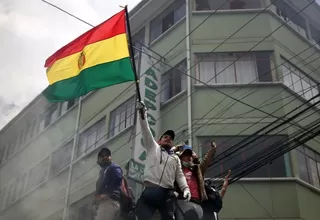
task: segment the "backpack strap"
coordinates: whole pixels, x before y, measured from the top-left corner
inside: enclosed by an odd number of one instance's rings
[[[122,180],[121,189],[125,194],[128,198],[129,197],[128,188],[126,180],[124,176],[122,174]]]

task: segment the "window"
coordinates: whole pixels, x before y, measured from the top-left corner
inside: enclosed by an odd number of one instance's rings
[[[59,106],[58,104],[54,104],[50,106],[41,117],[39,127],[39,132],[40,132],[53,122],[60,116]]]
[[[35,187],[36,187],[47,179],[48,170],[49,162],[48,158],[47,158],[44,160],[39,164],[30,170],[28,175],[27,192]]]
[[[163,103],[186,89],[187,84],[186,79],[186,75],[182,73],[186,73],[187,68],[186,67],[186,60],[184,60],[178,64],[173,68],[171,69],[166,73],[162,75],[162,80],[161,78],[162,83],[161,88],[161,102]]]
[[[70,210],[71,220],[94,220],[94,216],[92,210],[93,209],[92,204],[92,199],[94,195],[89,195],[73,204],[70,206]]]
[[[20,141],[20,147],[18,148],[22,148],[25,143],[26,143],[28,139],[27,138],[27,133],[30,127],[30,125],[28,122],[25,127],[24,125],[24,129],[22,130],[21,131],[20,135],[21,135],[20,139],[21,143]]]
[[[23,147],[27,140],[25,139],[28,137],[26,137],[29,127],[28,128],[29,124],[28,124],[24,127],[22,127],[24,128],[20,130],[17,141],[17,148],[20,149]]]
[[[12,203],[15,199],[15,190],[16,184],[15,182],[11,182],[8,186],[7,190],[8,190],[7,194],[6,203],[7,206],[11,205]]]
[[[3,196],[1,197],[2,201],[2,208],[5,209],[3,208],[7,207],[8,203],[9,190],[9,186],[7,186],[3,188]]]
[[[4,149],[3,162],[7,161],[8,157],[10,156],[9,153],[9,146],[7,143],[5,146],[4,144]]]
[[[320,188],[320,154],[304,146],[299,146],[296,150],[299,168],[299,170],[300,178],[304,181],[318,188]]]
[[[73,139],[66,144],[60,148],[55,151],[52,155],[52,160],[51,164],[50,175],[53,176],[55,175],[64,168],[70,164],[71,160],[71,156],[73,144]]]
[[[287,137],[285,136],[260,136],[259,138],[251,143],[246,145],[243,150],[239,150],[232,155],[209,168],[207,172],[206,177],[214,177],[236,165],[241,166],[244,162],[257,153],[263,152],[271,149],[271,145],[279,141],[285,141]],[[223,152],[239,143],[241,141],[248,137],[246,136],[218,136],[220,137],[208,138],[203,137],[199,138],[202,148],[203,155],[209,150],[210,146],[210,140],[214,139],[218,147],[217,148],[216,157]],[[269,164],[267,164],[255,171],[245,177],[286,177],[286,171],[284,159],[284,155],[272,161],[273,162]],[[255,164],[251,164],[250,168],[251,167]]]
[[[37,119],[33,119],[35,120],[32,120],[30,132],[29,131],[30,135],[30,139],[37,135],[38,133]]]
[[[7,157],[10,157],[15,153],[16,147],[15,143],[12,143],[12,142],[8,144],[8,148]]]
[[[307,74],[297,68],[292,64],[286,60],[282,60],[283,66],[282,64],[283,78],[283,83],[299,95],[303,97],[308,100],[315,96],[319,94],[319,88],[316,81],[308,77]],[[315,102],[319,101],[319,97],[312,100],[311,99],[311,103],[315,103]]]
[[[289,25],[295,30],[301,34],[302,36],[307,37],[307,31],[306,33],[307,28],[306,25],[306,21],[301,14],[302,13],[298,13],[298,11],[294,10],[291,6],[284,1],[278,1],[273,1],[273,7],[271,7],[271,8],[275,7],[274,12],[285,22]]]
[[[79,139],[79,146],[77,154],[78,158],[79,157],[84,153],[86,154],[88,150],[92,150],[99,146],[99,145],[105,141],[105,122],[106,118],[104,117],[101,119],[93,125],[81,133]]]
[[[76,100],[70,100],[62,103],[61,110],[61,114],[62,114],[67,111],[72,107],[73,107],[78,100],[79,99],[74,99]]]
[[[6,189],[2,188],[0,190],[0,211],[3,207],[4,200],[5,194],[5,190]]]
[[[261,1],[257,0],[231,0],[226,2],[225,0],[194,0],[195,2],[195,6],[197,11],[208,10],[234,10],[249,9],[262,8]]]
[[[0,148],[0,166],[5,160],[4,156],[5,152],[5,145],[1,145]]]
[[[153,20],[151,21],[150,28],[150,42],[154,41],[157,38],[170,28],[176,23],[184,17],[186,12],[185,4],[185,0],[176,0],[173,4],[166,9],[158,16]]]
[[[26,173],[22,175],[16,180],[17,183],[15,191],[15,198],[18,199],[22,196],[23,196],[24,192],[25,192],[24,189],[26,179],[27,175]]]
[[[135,102],[134,97],[133,97],[128,100],[119,106],[114,110],[111,112],[110,117],[109,137],[110,138],[118,134],[124,130],[132,125],[133,125],[134,121],[135,107]]]
[[[198,68],[199,80],[205,83],[210,84],[239,83],[242,84],[247,84],[253,82],[267,82],[272,81],[271,66],[271,52],[255,52],[251,53],[250,52],[246,53],[228,53],[206,54],[198,55],[197,57],[199,61]],[[200,81],[196,83],[201,84]]]
[[[19,185],[18,179],[15,179],[10,185],[10,186],[12,189],[11,188],[10,200],[10,204],[17,200],[18,198],[16,191],[18,188],[18,183]]]
[[[312,44],[316,44],[316,46],[319,50],[320,48],[320,30],[316,28],[316,27],[311,24],[310,24],[311,40]]]
[[[145,44],[145,28],[143,28],[132,37],[132,39],[134,50],[134,56],[138,55],[142,47],[142,44]]]

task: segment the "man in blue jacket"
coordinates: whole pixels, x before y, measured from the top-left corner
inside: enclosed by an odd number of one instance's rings
[[[107,148],[102,148],[98,155],[98,159],[97,163],[101,168],[99,178],[96,184],[96,209],[95,207],[96,213],[96,220],[115,220],[119,218],[120,210],[120,194],[122,179],[122,170],[120,166],[112,162],[111,151]]]

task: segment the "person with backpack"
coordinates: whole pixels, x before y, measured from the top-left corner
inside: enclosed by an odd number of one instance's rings
[[[179,188],[180,188],[182,195],[186,200],[190,199],[191,194],[184,175],[182,171],[180,160],[171,149],[173,146],[173,141],[175,137],[174,131],[170,130],[166,131],[160,138],[158,141],[155,140],[149,127],[147,113],[144,103],[138,102],[137,108],[139,112],[141,128],[143,140],[143,146],[146,150],[147,155],[146,157],[144,173],[144,186],[145,188],[137,202],[136,211],[137,220],[150,220],[154,215],[157,210],[158,210],[161,216],[162,220],[175,220],[176,197],[174,190],[174,182],[176,181]]]
[[[211,147],[205,155],[202,161],[200,161],[194,151],[193,151],[191,146],[183,145],[185,146],[179,146],[180,151],[177,152],[180,158],[184,175],[185,175],[188,185],[191,191],[191,197],[190,201],[185,201],[181,196],[181,192],[177,187],[177,192],[179,193],[178,202],[178,207],[176,213],[177,220],[182,220],[187,219],[194,220],[198,220],[202,219],[203,215],[203,211],[201,206],[202,202],[208,199],[205,188],[204,179],[205,172],[212,161],[216,152],[216,144],[211,140]]]
[[[220,193],[215,187],[213,181],[209,178],[205,180],[205,187],[207,194],[208,200],[207,200],[202,203],[203,213],[203,219],[201,220],[218,220],[218,214],[222,208],[223,204],[223,199],[227,190],[229,183],[229,178],[232,170],[228,170],[228,173],[225,178]]]
[[[96,188],[94,210],[96,220],[118,220],[120,216],[120,210],[121,188],[123,181],[122,170],[120,166],[112,162],[111,151],[107,148],[102,148],[98,154],[98,159],[97,164],[101,167],[99,177],[96,184]]]
[[[132,187],[129,187],[128,183],[125,177],[123,175],[122,186],[121,184],[120,205],[120,216],[122,220],[135,220],[135,200],[133,191]]]

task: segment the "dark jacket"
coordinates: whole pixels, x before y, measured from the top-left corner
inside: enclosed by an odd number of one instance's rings
[[[114,163],[110,163],[112,164],[107,167],[102,167],[100,171],[100,175],[98,180],[96,184],[96,195],[102,194],[106,194],[110,196],[112,198],[118,200],[120,199],[120,189],[122,181],[122,170],[120,166]]]

